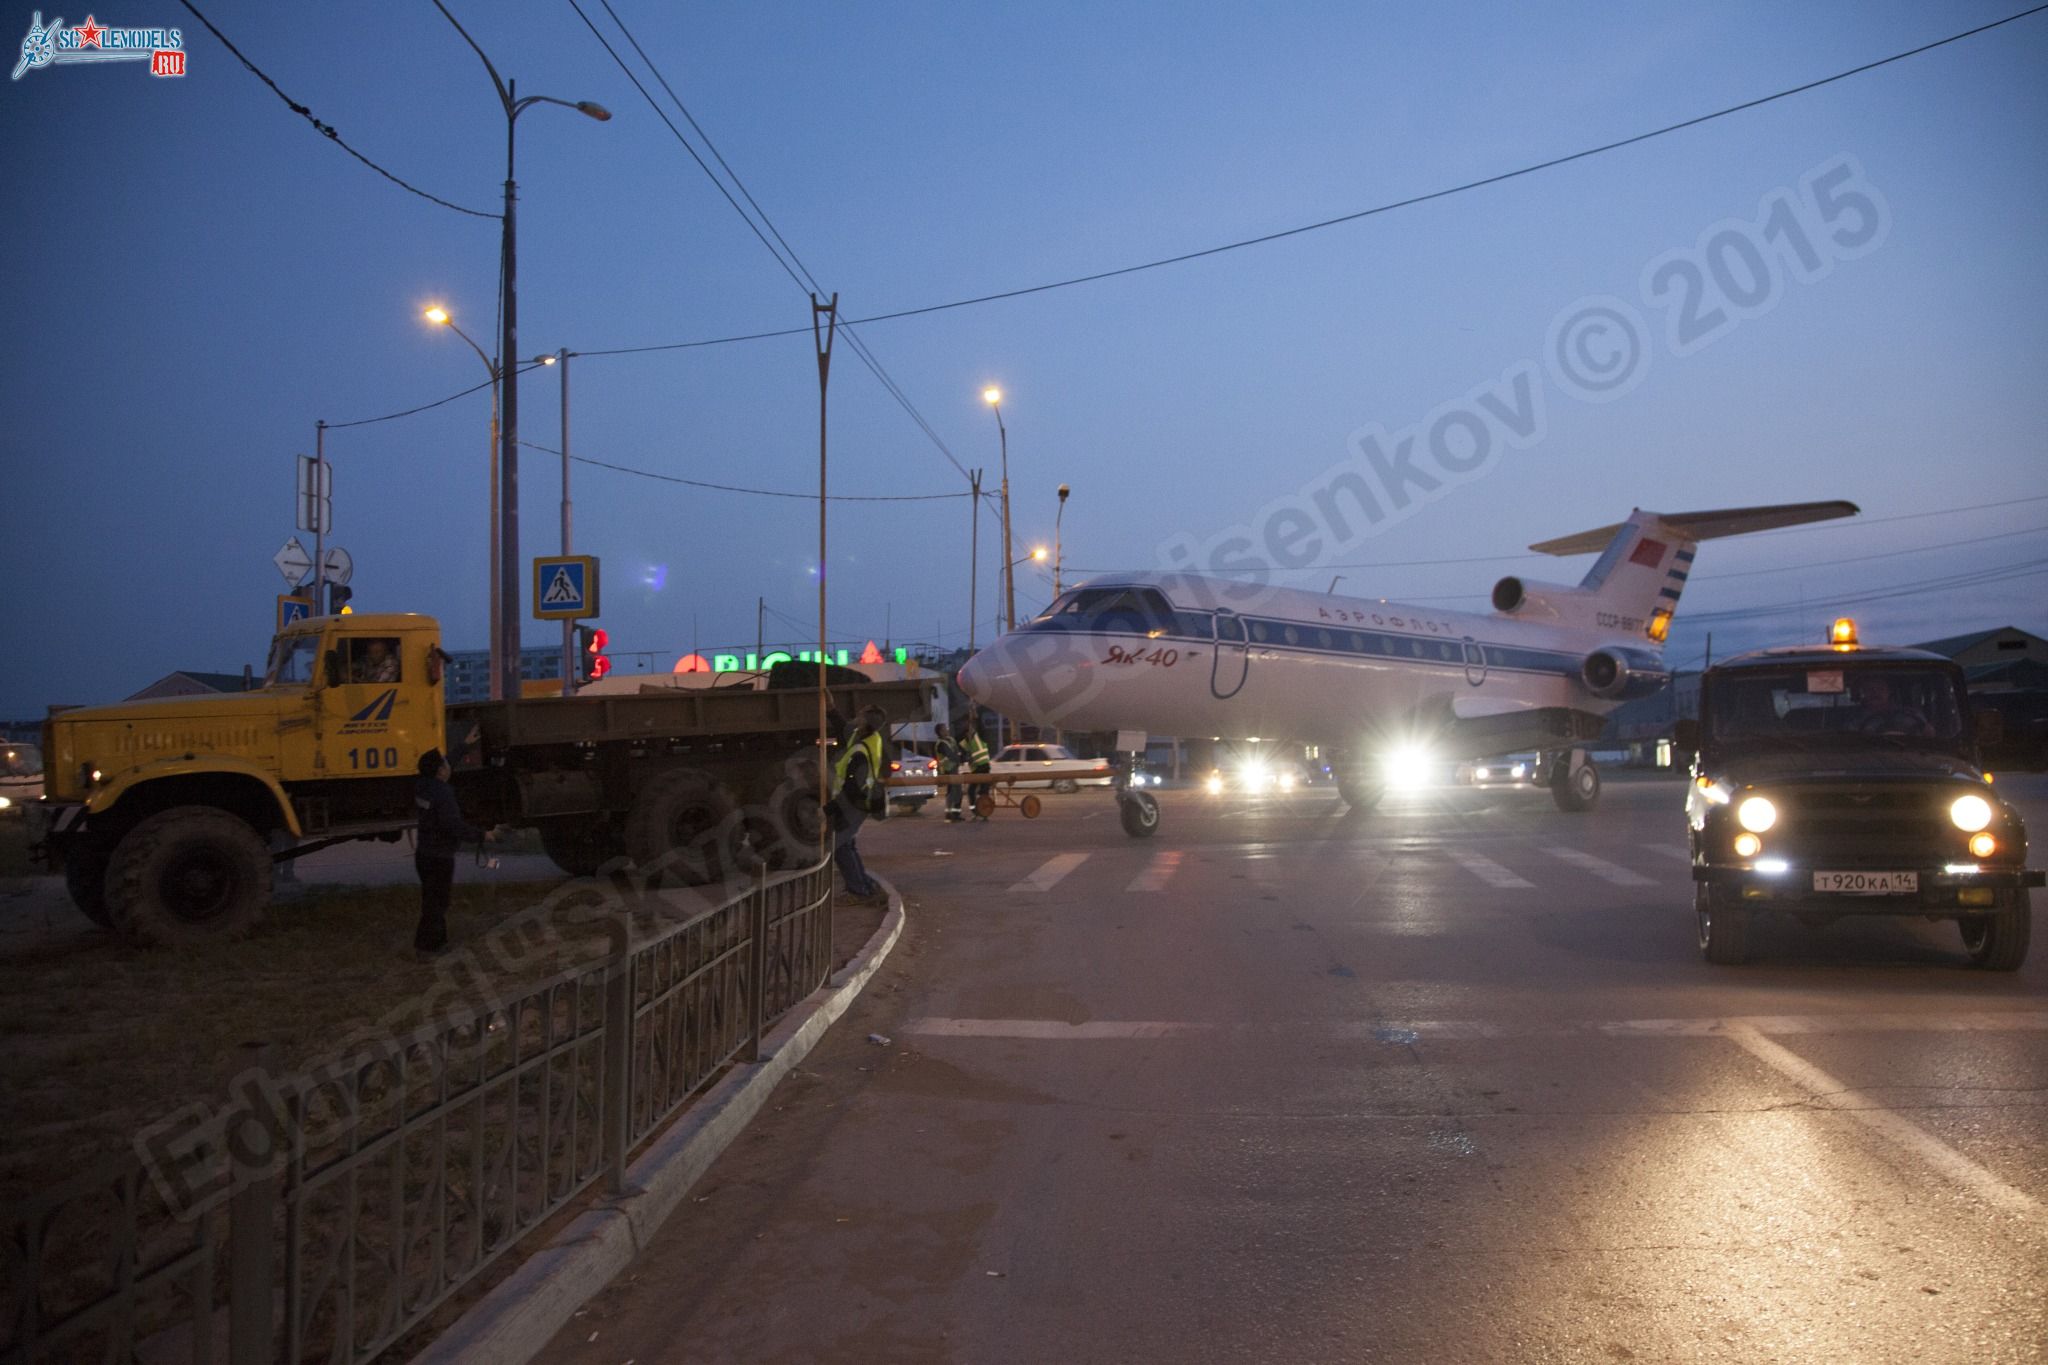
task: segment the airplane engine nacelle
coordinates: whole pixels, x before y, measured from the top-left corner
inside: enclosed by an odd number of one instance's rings
[[[1670,682],[1670,673],[1660,657],[1649,652],[1608,646],[1593,652],[1582,662],[1581,679],[1588,691],[1603,699],[1627,701],[1649,696],[1663,689]]]
[[[1568,624],[1580,624],[1587,614],[1589,597],[1583,591],[1562,585],[1526,580],[1517,576],[1508,576],[1499,580],[1492,589],[1491,602],[1496,611],[1523,619]]]

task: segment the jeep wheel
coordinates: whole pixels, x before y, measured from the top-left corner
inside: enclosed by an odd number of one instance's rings
[[[696,770],[674,770],[657,775],[646,783],[631,810],[625,826],[625,850],[640,870],[654,881],[668,880],[677,885],[700,885],[720,880],[738,866],[734,847],[737,825],[731,800],[709,776]]]
[[[164,811],[139,823],[117,846],[106,872],[106,901],[113,922],[139,942],[161,946],[182,946],[230,940],[246,935],[260,919],[268,902],[272,880],[272,859],[264,839],[244,820],[213,807],[187,806]]]
[[[112,929],[114,923],[106,898],[108,859],[106,853],[95,847],[80,847],[71,851],[65,860],[64,874],[67,891],[74,904],[88,919],[101,928]]]
[[[1706,961],[1718,965],[1738,965],[1747,960],[1751,912],[1708,883],[1695,883],[1695,906],[1700,949]]]
[[[1591,810],[1597,803],[1601,789],[1601,780],[1596,767],[1589,761],[1572,770],[1567,761],[1559,763],[1551,789],[1554,802],[1561,811],[1580,813]]]
[[[1384,794],[1384,787],[1358,776],[1348,774],[1339,777],[1337,785],[1340,796],[1351,810],[1363,813],[1371,811],[1378,805]]]
[[[1958,921],[1964,946],[1972,966],[1989,971],[2014,971],[2021,967],[2028,953],[2031,929],[2031,910],[2029,892],[2023,888],[1999,892],[1999,907],[1990,914],[1962,917]]]

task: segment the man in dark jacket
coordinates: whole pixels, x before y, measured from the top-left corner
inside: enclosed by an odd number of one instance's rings
[[[415,794],[417,822],[415,864],[421,883],[421,913],[415,936],[415,948],[423,955],[439,954],[447,947],[446,913],[450,902],[456,852],[462,842],[479,844],[496,841],[496,831],[481,831],[463,818],[453,788],[449,785],[450,767],[439,750],[428,750],[419,760]]]
[[[834,793],[830,811],[834,835],[834,855],[850,901],[876,903],[885,900],[885,894],[867,873],[855,840],[861,825],[871,816],[880,818],[886,815],[886,773],[882,766],[884,714],[878,707],[868,707],[861,716],[859,725],[834,762]]]

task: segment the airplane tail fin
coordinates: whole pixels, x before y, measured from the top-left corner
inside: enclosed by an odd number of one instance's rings
[[[1857,515],[1860,509],[1852,503],[1840,500],[1677,513],[1656,513],[1636,509],[1624,522],[1530,545],[1535,552],[1564,556],[1601,552],[1579,586],[1600,624],[1662,645],[1689,574],[1699,541]]]

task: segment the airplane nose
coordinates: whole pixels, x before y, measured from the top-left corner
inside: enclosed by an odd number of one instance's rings
[[[997,669],[989,657],[991,651],[986,649],[976,653],[963,664],[957,675],[959,686],[969,697],[982,704],[989,704],[991,685]]]

